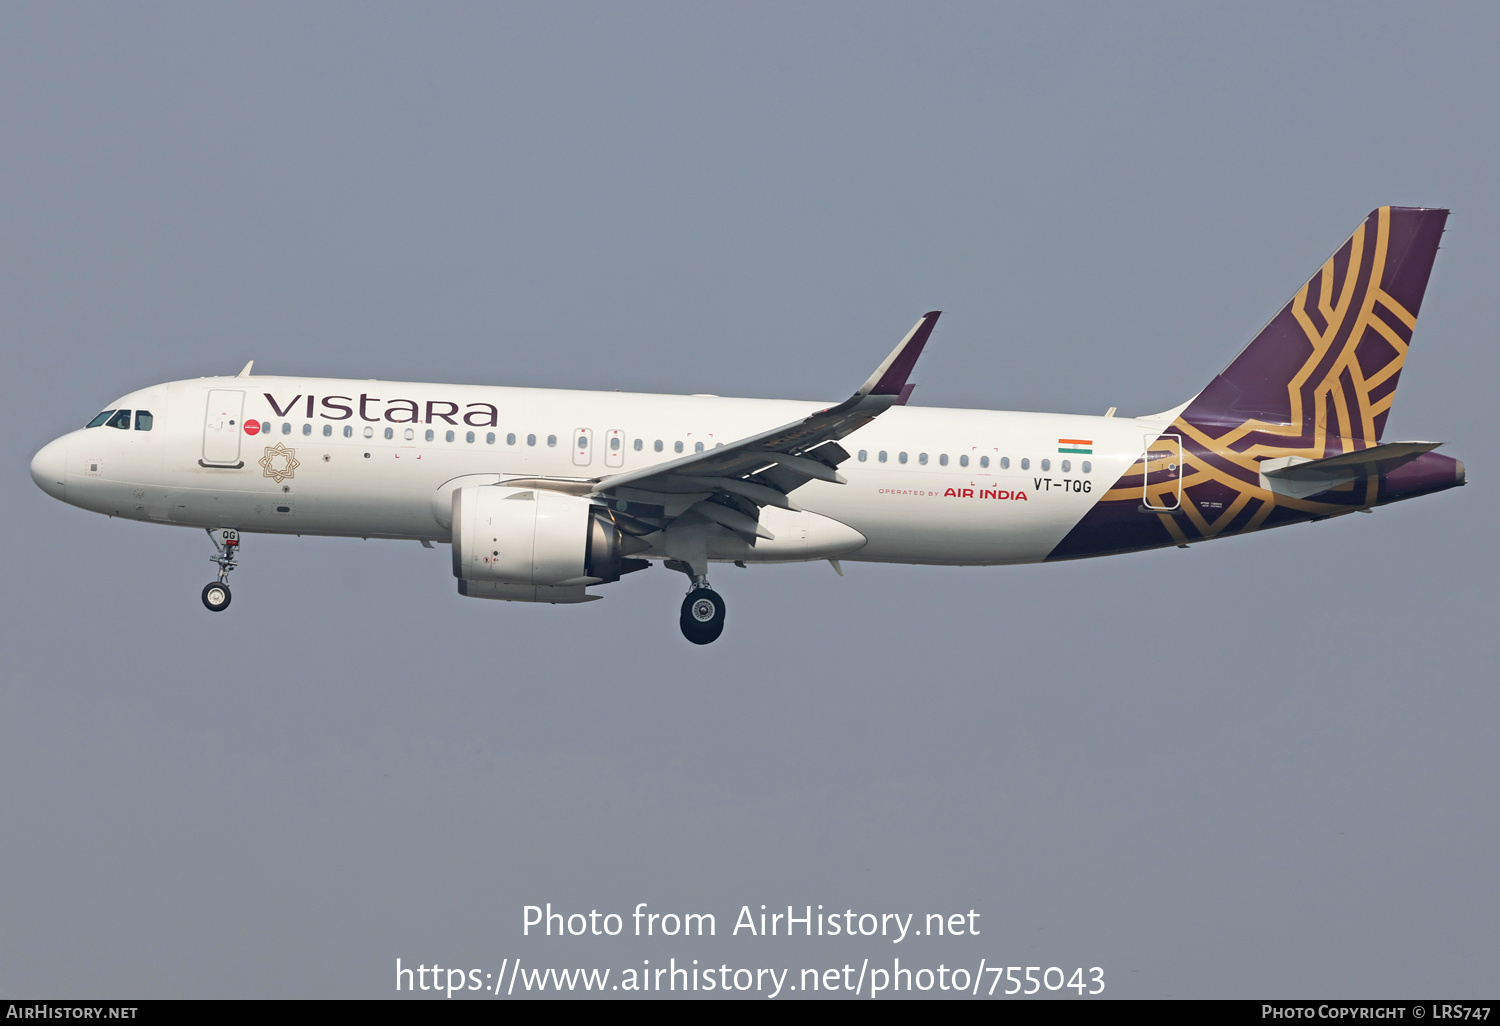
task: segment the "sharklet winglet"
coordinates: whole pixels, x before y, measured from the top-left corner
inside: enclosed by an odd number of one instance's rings
[[[931,334],[942,311],[930,311],[923,316],[857,392],[854,396],[887,395],[898,397],[898,403],[904,399],[903,392],[908,388],[908,379]]]

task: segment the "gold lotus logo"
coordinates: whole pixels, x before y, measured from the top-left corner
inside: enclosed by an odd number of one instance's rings
[[[278,484],[285,480],[293,478],[295,469],[301,464],[296,458],[294,449],[278,444],[264,448],[264,455],[257,461],[263,469],[263,476],[273,478]]]

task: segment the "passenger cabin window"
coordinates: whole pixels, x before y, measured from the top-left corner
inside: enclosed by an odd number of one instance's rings
[[[674,444],[674,452],[679,453],[683,453],[684,445],[682,441],[675,441]]]
[[[882,450],[878,454],[878,462],[882,463],[886,463],[888,460],[888,455],[886,451]]]
[[[618,452],[621,448],[621,438],[618,436],[610,436],[610,447],[611,451]]]
[[[959,463],[961,467],[967,467],[969,464],[969,459],[968,455],[961,455],[959,459]]]
[[[389,440],[394,438],[394,429],[391,427],[386,427],[384,430],[384,437]]]
[[[1071,462],[1068,460],[1063,460],[1060,465],[1062,473],[1068,473],[1071,469]]]
[[[473,431],[466,432],[465,438],[467,443],[471,443],[475,442],[476,436]]]
[[[990,463],[990,458],[987,456],[981,456],[980,460],[980,464],[981,468],[988,468]]]
[[[947,466],[949,461],[948,454],[941,454],[939,457],[939,464],[942,466]]]
[[[322,433],[324,437],[330,437],[332,434],[332,425],[328,424],[324,424]]]
[[[148,431],[152,430],[153,424],[153,416],[149,411],[141,410],[137,410],[135,416],[135,430],[142,431]]]
[[[109,418],[105,425],[111,427],[127,431],[130,427],[131,415],[131,410],[118,410],[113,416]]]
[[[343,437],[349,438],[353,436],[353,428],[349,425],[345,425],[343,429]]]
[[[1000,469],[1009,469],[1010,465],[1009,457],[1000,457]]]
[[[1091,465],[1090,461],[1082,461],[1081,468],[1082,472],[1086,474],[1091,472]]]
[[[633,447],[635,451],[642,451],[644,446],[644,441],[640,438],[636,438],[633,442]]]
[[[435,433],[433,429],[426,429],[424,438],[428,442],[432,442],[435,438]]]
[[[516,435],[513,433],[508,433],[506,437],[506,444],[513,446],[516,444]]]
[[[577,440],[579,450],[582,451],[587,449],[588,445],[588,437],[580,434]]]
[[[414,439],[414,429],[410,428],[406,428],[404,431],[404,439],[409,441]]]
[[[92,428],[98,427],[106,423],[115,412],[114,410],[107,410],[100,413],[87,423],[86,428]]]
[[[908,455],[905,451],[898,453],[898,461],[902,464],[906,464],[908,460]]]
[[[660,439],[656,439],[653,446],[655,452],[663,452],[663,441]]]
[[[859,462],[867,462],[867,451],[862,449],[858,451],[857,458]]]
[[[1043,459],[1041,462],[1041,469],[1044,471],[1050,471],[1051,467],[1050,459]]]
[[[924,452],[919,454],[918,460],[920,465],[924,465],[925,466],[928,462],[928,454]]]
[[[486,435],[486,444],[493,445],[496,440],[496,434],[493,432],[488,432]]]
[[[549,435],[547,438],[547,445],[550,447],[555,447],[557,443],[557,435]]]
[[[445,431],[445,441],[452,443],[455,439],[455,433],[452,429]]]
[[[526,444],[529,446],[536,446],[536,434],[528,434],[526,438]]]
[[[309,423],[304,423],[302,430],[302,434],[305,436],[310,436],[312,432],[312,425]]]
[[[694,452],[700,452],[704,451],[704,443],[702,442],[695,443]]]
[[[1030,463],[1029,458],[1023,458],[1020,463],[1020,469],[1026,470],[1030,468]]]
[[[363,435],[366,439],[373,437],[374,432],[372,426],[365,426],[363,430]]]

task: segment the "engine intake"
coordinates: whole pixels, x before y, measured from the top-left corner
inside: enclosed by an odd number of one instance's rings
[[[648,561],[628,557],[647,548],[646,543],[622,533],[609,518],[609,512],[584,498],[541,489],[527,489],[493,485],[470,485],[452,492],[452,554],[454,575],[459,580],[507,585],[548,586],[580,586],[617,581],[623,574],[650,566]]]

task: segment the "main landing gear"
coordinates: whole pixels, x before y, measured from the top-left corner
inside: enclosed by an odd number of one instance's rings
[[[723,632],[725,620],[725,606],[723,598],[716,592],[709,588],[706,574],[696,573],[687,563],[677,560],[667,560],[666,565],[669,569],[678,570],[690,578],[691,586],[681,606],[680,628],[686,640],[697,645],[707,645],[718,639]]]
[[[717,639],[723,631],[725,619],[725,609],[723,599],[717,592],[705,587],[692,589],[683,601],[679,626],[687,640],[698,645],[706,645]]]
[[[221,612],[229,606],[232,595],[227,583],[228,573],[237,567],[236,558],[240,542],[237,529],[209,529],[207,532],[216,549],[216,554],[208,558],[219,566],[218,580],[205,586],[201,595],[204,606],[214,612]]]

